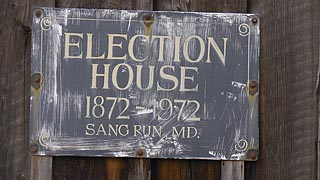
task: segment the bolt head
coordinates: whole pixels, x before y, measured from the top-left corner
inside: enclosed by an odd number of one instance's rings
[[[41,9],[40,11],[39,9],[35,11],[35,16],[39,18],[42,14]]]
[[[247,152],[247,158],[251,160],[256,160],[257,158],[257,150],[253,149],[249,149]]]
[[[252,23],[255,24],[258,22],[258,19],[255,17],[252,18]]]
[[[252,81],[249,82],[249,87],[252,89],[256,88],[256,83]]]
[[[143,149],[139,149],[137,152],[138,157],[139,156],[143,156],[144,154],[144,150]]]
[[[31,153],[37,153],[38,152],[38,148],[37,145],[31,145],[30,149]]]
[[[153,14],[149,13],[146,13],[142,15],[142,20],[147,21],[149,21],[153,20]]]

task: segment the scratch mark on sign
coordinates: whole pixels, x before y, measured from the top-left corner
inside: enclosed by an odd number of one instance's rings
[[[143,108],[145,107],[139,107],[140,110],[136,113],[137,115],[146,114],[153,113],[153,109]]]
[[[127,27],[127,31],[128,33],[130,28],[131,22],[131,20],[132,16],[130,16],[129,18],[128,29]]]

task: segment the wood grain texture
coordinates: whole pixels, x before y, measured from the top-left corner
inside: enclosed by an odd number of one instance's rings
[[[250,0],[247,8],[247,1],[225,0],[206,1],[186,0],[173,1],[167,0],[156,0],[154,4],[154,10],[208,11],[223,12],[252,12],[261,14],[261,42],[260,113],[260,153],[258,162],[245,162],[245,179],[265,180],[274,179],[288,180],[301,179],[319,179],[317,160],[317,151],[319,112],[319,59],[320,31],[319,0],[285,0],[281,1],[271,0]],[[30,29],[32,6],[54,6],[55,1],[2,0],[0,8],[0,98],[0,134],[0,179],[30,179],[30,157],[28,153],[29,111],[30,44]],[[134,178],[138,179],[137,172],[143,172],[143,177],[154,179],[220,179],[220,162],[216,161],[180,160],[161,160],[143,161],[136,159],[64,157],[55,157],[53,164],[53,179],[125,179]],[[153,5],[151,0],[114,1],[72,0],[56,0],[56,7],[75,7],[129,9],[151,9]]]
[[[141,10],[152,10],[153,5],[153,1],[151,0],[101,0],[93,0],[95,1],[89,0],[78,0],[80,1],[72,0],[56,0],[56,7],[67,8],[99,8],[112,9]]]
[[[222,161],[221,164],[221,180],[244,180],[244,161]]]
[[[221,176],[220,171],[220,161],[205,161],[191,160],[153,160],[152,179],[164,179],[162,180],[170,179],[174,180],[175,179],[220,179]],[[245,13],[247,10],[247,0],[230,0],[232,1],[220,0],[208,1],[202,0],[198,1],[192,0],[181,0],[177,1],[169,0],[155,0],[154,5],[154,10],[169,11],[195,11],[218,12],[241,12]]]
[[[150,160],[145,159],[123,158],[99,158],[77,157],[54,157],[53,170],[53,178],[58,180],[63,179],[93,179],[91,180],[100,179],[106,179],[111,180],[126,179],[130,180],[139,179],[139,180],[150,179],[151,175],[151,171]]]
[[[53,162],[53,179],[107,179],[116,180],[120,179],[139,180],[150,179],[151,175],[150,168],[151,170],[151,163],[149,159],[115,158],[93,158],[71,157],[54,157]],[[115,9],[149,10],[152,10],[153,4],[153,0],[132,0],[128,1],[122,0],[94,0],[96,1],[88,0],[83,0],[79,1],[73,0],[56,0],[56,7],[65,8],[92,8]],[[78,176],[74,176],[75,173]]]
[[[193,160],[166,160],[160,159],[158,160],[153,160],[152,163],[152,178],[150,179],[158,180],[165,179],[165,180],[188,179],[212,179],[212,180],[216,179],[220,179],[220,162],[218,161]]]
[[[51,180],[52,178],[52,157],[46,157],[32,156],[31,159],[31,178],[29,179],[36,180]]]
[[[319,0],[307,0],[303,1],[293,0],[276,1],[274,0],[251,0],[249,11],[261,14],[261,45],[260,68],[261,72],[260,91],[260,150],[259,161],[255,163],[247,163],[246,168],[246,179],[279,179],[283,180],[306,179],[306,180],[317,179],[317,153],[316,148],[318,132],[318,106],[319,88],[317,84],[319,60]]]
[[[74,157],[54,157],[54,161],[53,166],[53,175],[52,179],[58,179],[56,180],[65,179],[86,179],[90,180],[101,179],[107,177],[107,172],[111,174],[118,171],[106,171],[105,162],[105,158],[96,158]],[[116,161],[114,164],[114,168],[118,167],[119,166]]]
[[[0,155],[0,179],[30,179],[31,169],[31,159],[28,153],[29,149],[29,142],[28,138],[29,134],[29,110],[30,84],[29,79],[30,75],[31,43],[31,26],[32,8],[35,6],[49,6],[54,5],[52,1],[46,0],[40,2],[31,0],[32,1],[24,0],[19,1],[15,0],[2,0],[0,8],[0,75],[1,79],[0,80],[0,120],[1,124],[0,129]]]
[[[154,5],[154,10],[164,10],[181,11],[185,11],[216,12],[232,12],[245,13],[247,10],[247,0],[214,0],[210,1],[206,0],[155,0]]]

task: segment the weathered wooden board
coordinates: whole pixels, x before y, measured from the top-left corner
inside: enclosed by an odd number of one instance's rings
[[[246,163],[245,169],[246,173],[246,179],[284,179],[288,180],[299,179],[320,179],[316,176],[317,172],[317,152],[318,120],[319,76],[319,42],[320,24],[319,20],[320,10],[319,12],[320,4],[318,0],[307,0],[303,1],[293,0],[276,1],[268,0],[254,0],[250,2],[249,11],[261,14],[261,43],[260,66],[261,70],[260,75],[261,79],[260,94],[262,95],[260,99],[260,148],[259,161],[256,163]]]
[[[149,159],[144,159],[143,161],[139,159],[113,158],[90,158],[53,157],[53,179],[81,179],[79,178],[88,179],[150,179],[151,169],[151,163]],[[56,0],[56,7],[63,8],[73,8],[94,8],[117,9],[126,9],[153,10],[153,0],[132,0],[128,1],[114,0],[106,0],[100,1],[82,0],[78,1],[70,0]],[[60,171],[63,169],[65,171]]]
[[[221,180],[244,180],[244,161],[222,161],[221,164]]]
[[[50,0],[36,1],[13,1],[1,0],[0,13],[0,49],[0,105],[0,155],[0,179],[30,179],[31,170],[30,167],[31,160],[29,152],[28,138],[29,130],[29,101],[30,87],[29,80],[31,60],[31,29],[32,7],[35,6],[53,6],[54,2]]]
[[[38,146],[38,151],[34,154],[43,155],[63,155],[132,157],[197,158],[203,159],[256,160],[258,148],[258,81],[259,21],[256,15],[248,14],[180,13],[168,12],[150,12],[86,9],[63,9],[39,8],[34,11],[33,29],[31,118],[31,146]]]

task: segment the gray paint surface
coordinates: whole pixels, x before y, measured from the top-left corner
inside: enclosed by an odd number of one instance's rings
[[[30,144],[38,149],[33,154],[45,155],[139,157],[162,158],[233,160],[256,160],[259,142],[258,119],[259,47],[259,22],[253,23],[252,19],[257,17],[251,14],[186,13],[178,12],[156,12],[112,10],[40,8],[41,16],[35,12],[32,30],[32,77],[31,98]],[[159,49],[159,41],[155,40],[148,44],[139,39],[132,48],[137,58],[145,57],[147,49],[149,54],[146,60],[142,62],[133,61],[128,54],[126,60],[102,59],[86,59],[87,38],[86,33],[93,33],[93,47],[92,52],[96,57],[104,52],[108,55],[108,34],[126,34],[129,39],[135,35],[147,35],[151,42],[152,36],[181,36],[180,51],[180,62],[174,60],[174,41],[164,41],[164,61],[158,61]],[[127,83],[131,68],[135,77],[127,90],[118,90],[112,84],[112,73],[109,74],[109,89],[103,89],[103,78],[97,78],[97,89],[91,88],[92,78],[92,64],[98,64],[98,72],[103,73],[104,64],[110,64],[110,72],[121,62],[127,66],[120,66],[117,78],[119,85],[123,87]],[[185,60],[183,53],[183,42],[189,37],[194,35],[201,37],[205,42],[204,56],[199,63],[192,63]],[[76,43],[80,40],[79,47],[70,47],[70,53],[77,56],[82,49],[84,57],[72,59],[65,58],[65,33],[84,33],[84,39],[74,37],[70,42]],[[213,37],[223,53],[223,38],[228,38],[226,45],[225,64],[219,59],[218,53],[211,47],[211,63],[206,63],[208,50],[207,37]],[[157,81],[162,87],[173,88],[173,81],[164,79],[159,73],[162,66],[172,66],[175,70],[166,68],[165,73],[177,77],[179,85],[177,89],[170,91],[157,91]],[[147,87],[150,77],[148,67],[154,66],[154,81],[150,90],[140,90],[137,85],[136,72],[139,65],[143,66],[141,79],[143,88]],[[179,91],[181,84],[181,67],[197,68],[197,73],[193,70],[186,70],[186,76],[195,78],[185,80],[186,89],[198,86],[198,91]],[[200,51],[200,43],[193,39],[186,50],[192,59],[198,58]],[[115,47],[113,52],[118,58],[128,52],[128,42],[123,40],[122,49]],[[101,104],[101,96],[103,100],[103,114],[100,107],[95,107],[95,113],[102,116],[97,118],[93,117],[94,98],[98,96],[96,104]],[[250,91],[249,82],[255,82],[255,89]],[[130,119],[116,119],[120,113]],[[42,74],[40,80],[36,81],[37,74]],[[88,123],[95,132],[87,129]],[[191,121],[195,116],[201,120]],[[113,132],[109,127],[113,127],[117,133]],[[88,116],[88,97],[90,100]],[[159,121],[159,116],[165,119]],[[148,13],[152,14],[149,20]],[[109,114],[113,106],[113,112]],[[104,129],[98,127],[103,125]]]

